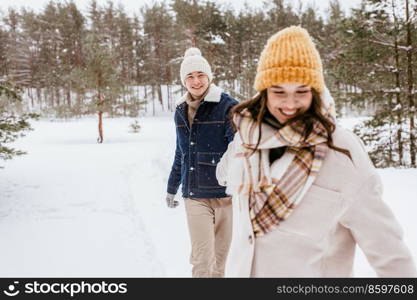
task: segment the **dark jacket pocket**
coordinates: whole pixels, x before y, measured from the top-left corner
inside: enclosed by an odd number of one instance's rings
[[[197,152],[197,176],[198,188],[202,189],[223,188],[223,187],[219,185],[216,176],[216,167],[220,160],[223,153],[213,152]]]

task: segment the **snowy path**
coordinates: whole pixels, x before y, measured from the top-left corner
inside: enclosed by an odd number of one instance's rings
[[[2,245],[0,252],[0,276],[187,276],[187,256],[183,257],[182,266],[176,272],[165,267],[161,262],[156,246],[167,251],[160,256],[165,260],[169,258],[181,262],[172,250],[176,244],[185,245],[183,231],[179,235],[183,238],[175,239],[175,233],[167,221],[181,223],[185,220],[180,211],[170,211],[163,206],[164,191],[160,191],[162,170],[171,159],[164,138],[172,136],[173,132],[167,132],[169,119],[165,118],[162,123],[157,119],[148,119],[140,135],[128,133],[129,119],[105,120],[105,144],[95,144],[96,124],[95,119],[67,122],[36,122],[35,130],[17,144],[19,148],[28,150],[30,154],[6,163],[6,168],[0,171],[0,238]],[[156,234],[162,234],[167,240],[160,239]],[[160,243],[155,245],[155,239]]]
[[[142,130],[138,135],[127,132],[131,119],[105,119],[104,124],[105,143],[100,145],[95,142],[97,125],[95,119],[61,122],[38,121],[34,124],[35,130],[15,144],[21,149],[29,151],[28,155],[7,162],[0,172],[0,277],[48,276],[76,277],[189,277],[191,268],[188,262],[190,246],[183,204],[175,210],[165,208],[165,190],[174,150],[175,134],[171,115],[153,118],[149,117],[140,119]],[[388,170],[379,170],[385,185],[385,199],[389,203],[404,229],[407,242],[413,253],[417,255],[417,228],[414,213],[417,209],[416,198],[417,170]],[[356,276],[375,276],[360,252],[355,262]]]

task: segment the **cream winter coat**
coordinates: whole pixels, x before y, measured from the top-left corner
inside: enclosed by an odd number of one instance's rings
[[[226,264],[226,277],[353,277],[353,264],[356,242],[361,248],[379,277],[417,277],[417,271],[410,252],[404,243],[402,230],[388,206],[382,200],[382,185],[379,177],[363,147],[361,141],[350,131],[337,127],[333,135],[333,141],[336,146],[350,150],[353,162],[345,155],[330,149],[316,178],[305,194],[293,213],[272,232],[255,239],[253,234],[249,213],[249,200],[247,195],[239,194],[237,190],[241,173],[240,159],[233,157],[241,145],[241,141],[238,133],[217,166],[217,178],[219,183],[227,186],[226,193],[233,195],[233,229],[232,244]],[[286,153],[271,165],[271,171],[274,177],[280,178],[293,158],[290,154]]]

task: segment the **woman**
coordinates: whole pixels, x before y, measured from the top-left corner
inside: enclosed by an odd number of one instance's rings
[[[379,277],[415,277],[417,273],[413,259],[402,238],[402,231],[391,211],[381,199],[382,189],[380,178],[368,157],[360,140],[352,133],[335,124],[334,102],[325,88],[321,59],[307,31],[300,27],[292,26],[277,33],[270,38],[261,55],[255,80],[255,88],[259,93],[251,100],[235,106],[233,120],[238,132],[217,167],[218,182],[227,186],[227,193],[233,195],[233,237],[227,263],[226,275],[234,277],[348,277],[353,275],[352,270],[356,243],[361,247]]]

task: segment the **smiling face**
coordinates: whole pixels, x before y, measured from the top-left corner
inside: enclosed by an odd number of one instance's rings
[[[209,81],[208,77],[205,73],[201,72],[192,72],[187,75],[185,79],[185,85],[187,89],[187,90],[193,97],[197,99],[201,97],[206,91],[209,85]]]
[[[309,109],[312,103],[313,97],[311,87],[298,83],[284,83],[272,86],[267,89],[267,107],[269,111],[282,125],[292,118],[303,113]]]

